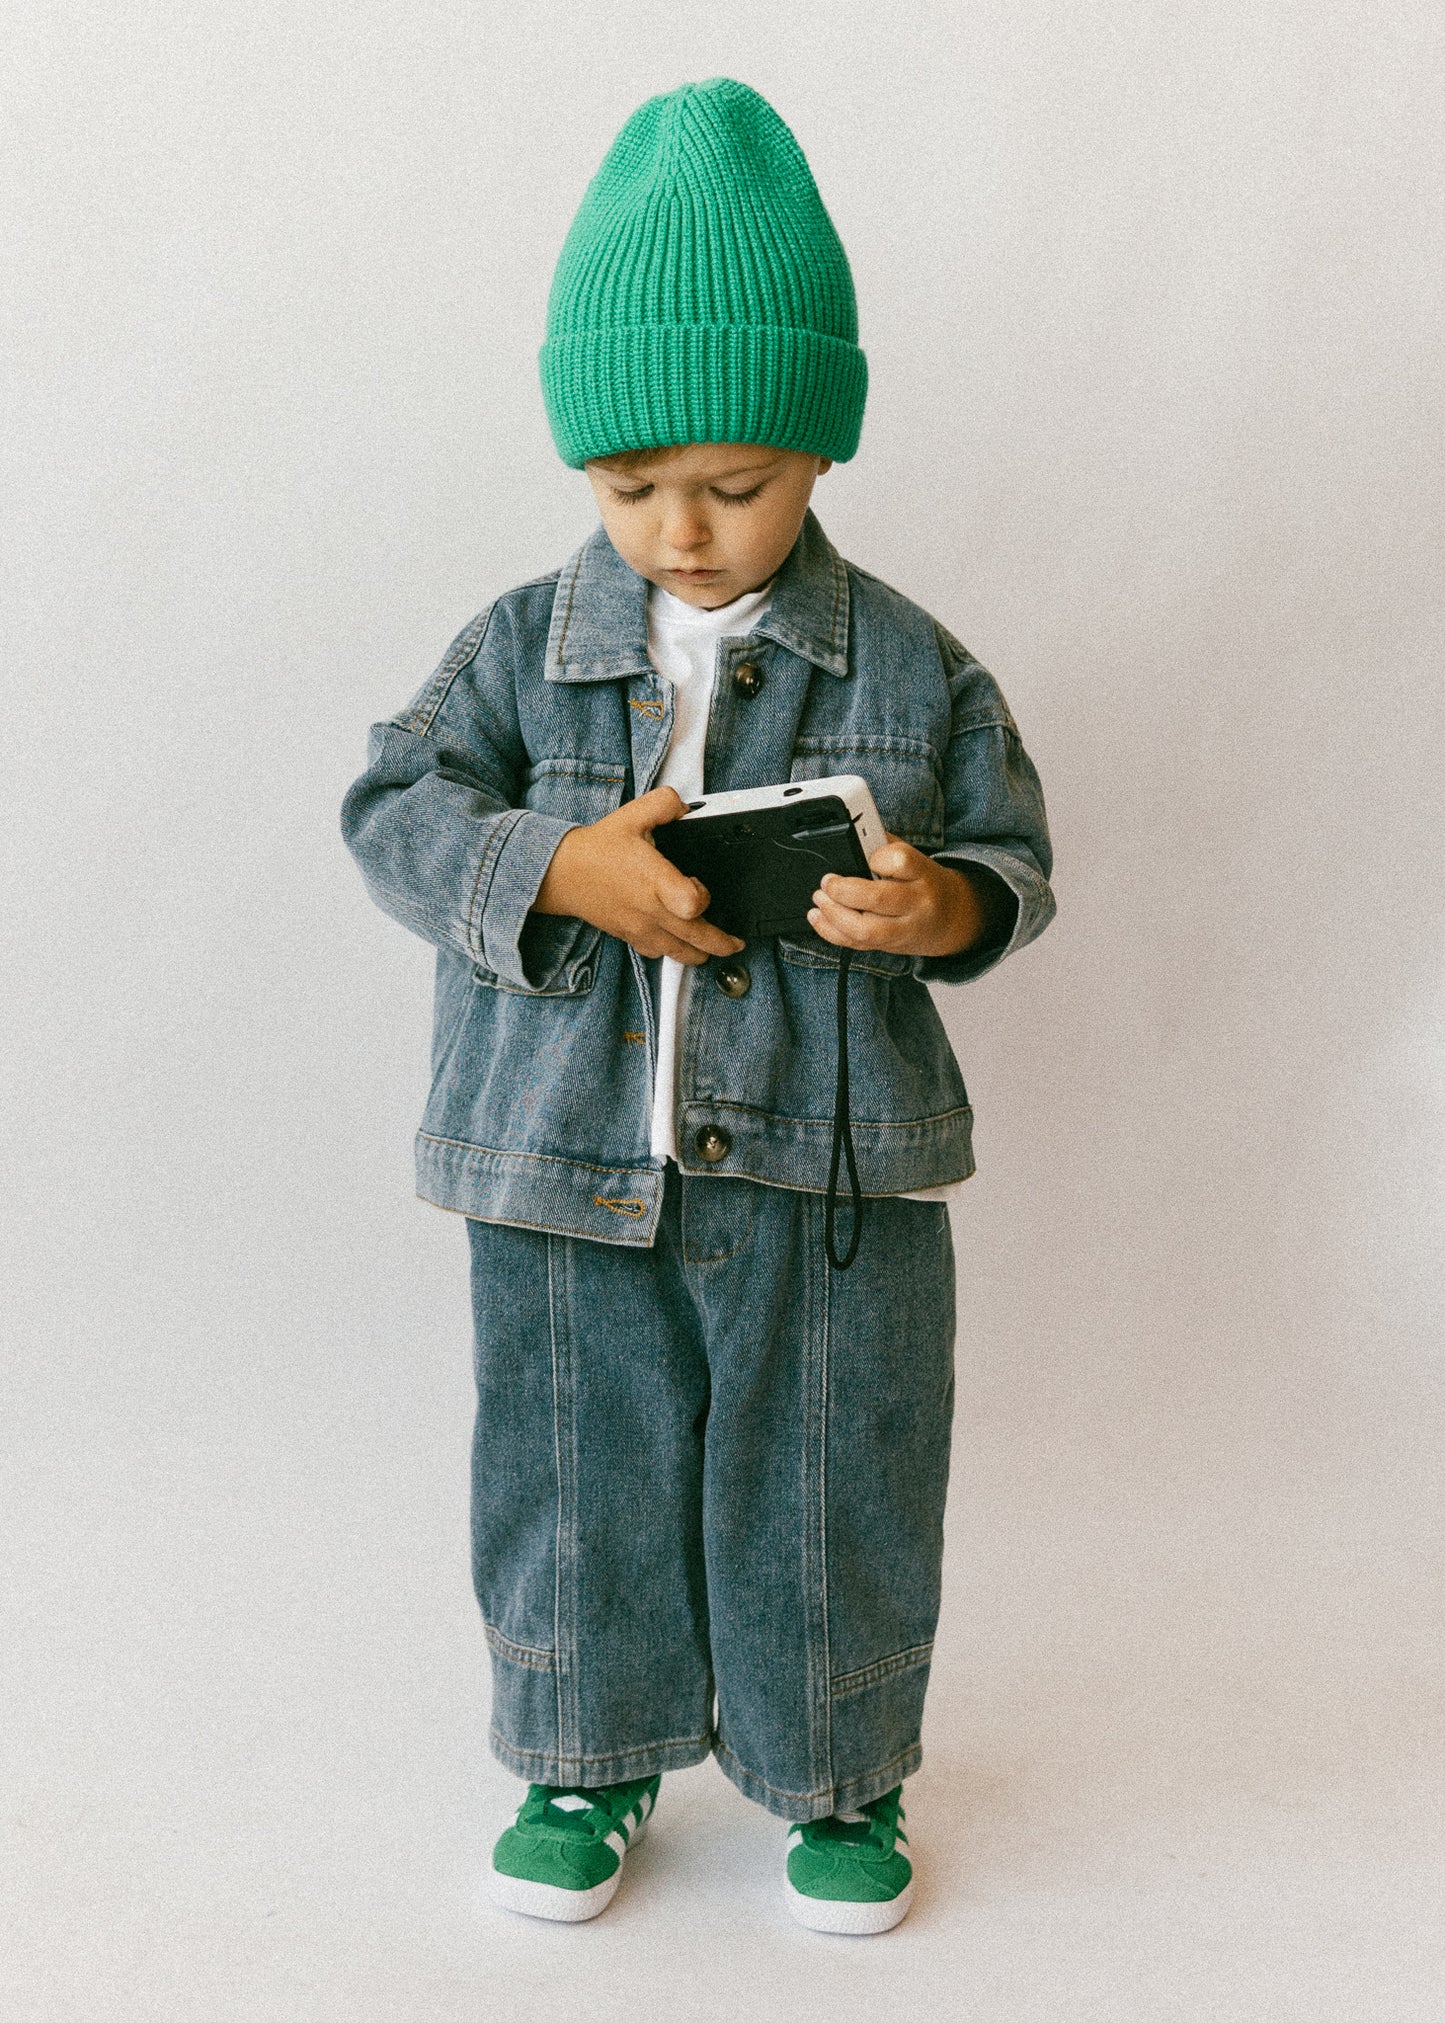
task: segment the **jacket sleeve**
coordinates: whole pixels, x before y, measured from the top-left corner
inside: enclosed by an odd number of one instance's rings
[[[940,625],[938,639],[948,673],[951,710],[949,741],[944,761],[945,841],[931,856],[964,872],[987,874],[980,880],[988,923],[983,940],[957,955],[915,959],[914,972],[923,981],[960,983],[973,980],[1037,937],[1055,916],[1056,904],[1050,885],[1052,854],[1041,784],[1007,704],[994,678]]]
[[[528,760],[517,717],[508,625],[497,622],[494,601],[459,634],[429,681],[398,715],[370,727],[367,769],[350,786],[341,805],[341,831],[375,903],[430,943],[455,950],[511,988],[534,992],[554,986],[585,929],[580,921],[527,917],[557,844],[573,823],[522,806]]]

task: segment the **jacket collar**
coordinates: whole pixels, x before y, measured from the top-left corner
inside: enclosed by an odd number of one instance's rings
[[[647,580],[625,562],[600,524],[560,571],[545,653],[545,678],[550,681],[597,681],[653,671],[647,648]],[[770,638],[807,661],[836,676],[847,676],[850,593],[845,565],[809,507],[793,548],[780,566],[766,614],[751,631]]]

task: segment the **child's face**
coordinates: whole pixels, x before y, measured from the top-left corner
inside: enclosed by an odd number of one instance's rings
[[[716,608],[767,582],[792,550],[803,521],[816,477],[830,468],[832,459],[819,455],[747,444],[690,444],[620,469],[604,458],[585,465],[607,534],[618,552],[640,575],[696,608]]]

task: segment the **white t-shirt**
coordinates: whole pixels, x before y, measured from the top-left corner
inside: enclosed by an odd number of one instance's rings
[[[699,609],[650,582],[647,597],[648,653],[655,670],[674,687],[673,734],[656,785],[671,785],[685,801],[699,799],[704,792],[703,765],[719,641],[748,633],[769,608],[772,580],[715,609]],[[691,966],[663,956],[659,983],[657,1067],[654,1087],[651,1138],[651,1153],[676,1161],[675,1110],[678,1039],[692,977]],[[949,1201],[965,1183],[958,1181],[906,1195],[910,1200]]]

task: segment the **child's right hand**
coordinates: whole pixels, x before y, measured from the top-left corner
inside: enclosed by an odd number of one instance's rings
[[[644,957],[667,955],[691,965],[738,952],[745,944],[702,918],[711,897],[701,882],[680,872],[651,842],[653,828],[682,816],[687,805],[672,787],[663,786],[627,803],[597,822],[568,830],[557,847],[531,910],[580,918],[629,943]]]

